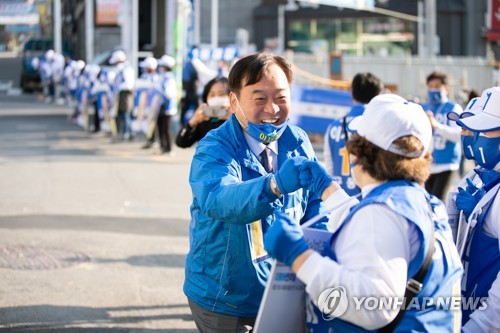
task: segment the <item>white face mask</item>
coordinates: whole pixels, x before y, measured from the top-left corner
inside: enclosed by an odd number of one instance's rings
[[[229,96],[216,96],[207,99],[207,104],[210,106],[223,106],[228,107],[230,104]]]

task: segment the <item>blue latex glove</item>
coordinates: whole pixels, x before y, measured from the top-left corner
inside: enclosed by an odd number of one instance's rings
[[[483,187],[491,189],[498,181],[499,175],[500,175],[498,171],[494,170],[478,169],[473,170],[478,174],[483,184],[484,184]]]
[[[285,194],[293,192],[301,188],[299,177],[299,168],[302,163],[308,159],[302,156],[296,156],[288,159],[283,163],[279,169],[275,174],[275,179],[281,193]]]
[[[264,246],[266,250],[272,257],[285,264],[291,266],[296,258],[305,251],[310,248],[303,237],[303,232],[298,223],[293,221],[285,214],[281,212],[276,212],[276,220],[272,226],[267,231],[264,236]]]
[[[472,194],[476,193],[479,189],[479,188],[475,186],[475,184],[470,180],[472,179],[466,178],[467,185],[465,189],[468,193]]]
[[[470,179],[466,179],[468,184],[466,189],[458,188],[459,191],[456,197],[456,205],[458,209],[462,211],[467,219],[469,218],[475,207],[484,194],[484,189],[479,189],[474,185]]]
[[[321,197],[324,190],[332,183],[333,179],[320,164],[316,161],[306,161],[301,164],[300,170],[300,185],[317,194]]]

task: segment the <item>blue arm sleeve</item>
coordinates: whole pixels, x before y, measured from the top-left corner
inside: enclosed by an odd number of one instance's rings
[[[274,209],[281,207],[281,203],[269,188],[269,176],[259,176],[253,179],[243,181],[241,167],[234,159],[229,159],[226,155],[218,153],[219,159],[203,152],[199,152],[194,156],[191,168],[190,182],[194,197],[199,205],[201,213],[210,217],[227,223],[246,224],[264,218],[272,213]]]

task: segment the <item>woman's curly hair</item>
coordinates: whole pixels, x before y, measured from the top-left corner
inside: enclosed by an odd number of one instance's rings
[[[357,162],[370,176],[379,181],[396,180],[402,179],[416,182],[423,185],[430,174],[430,165],[432,161],[432,155],[428,150],[423,157],[411,158],[398,155],[380,148],[358,134],[354,134],[348,141],[346,146],[350,154],[356,156]],[[423,145],[416,136],[405,136],[394,141],[394,144],[404,151],[423,151]]]

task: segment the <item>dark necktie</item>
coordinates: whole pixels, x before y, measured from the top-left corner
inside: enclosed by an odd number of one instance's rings
[[[261,152],[260,157],[261,155],[261,163],[266,171],[269,173],[273,171],[272,165],[270,159],[270,155],[271,153],[269,148],[267,147]]]

